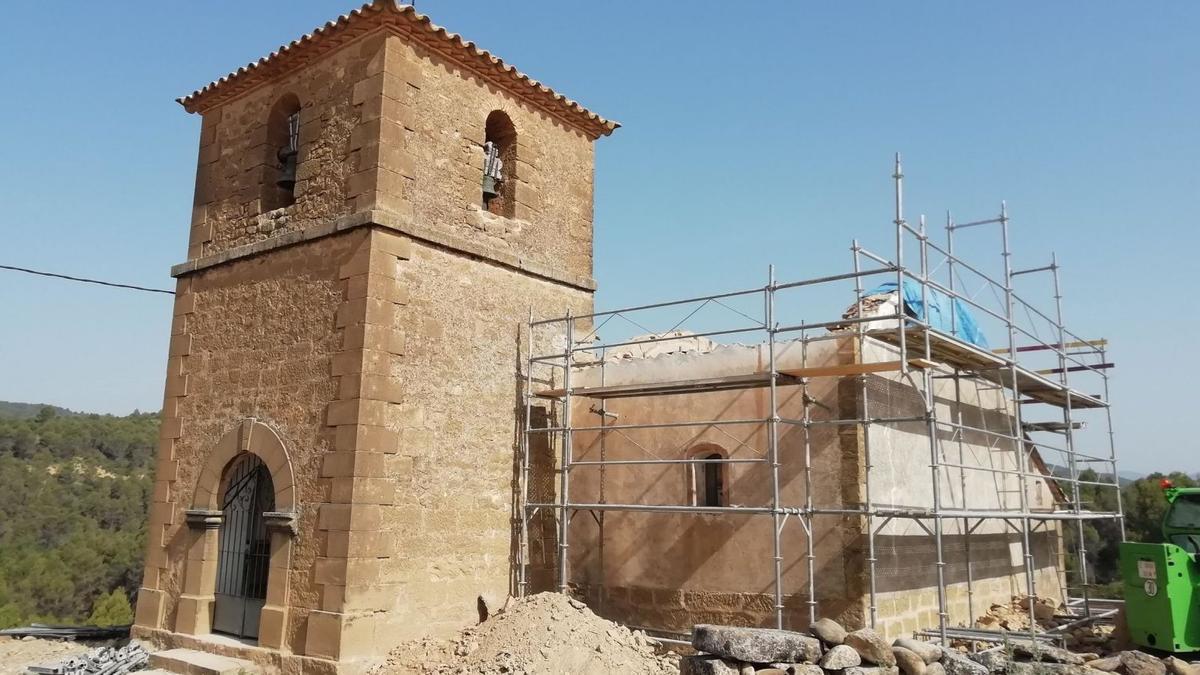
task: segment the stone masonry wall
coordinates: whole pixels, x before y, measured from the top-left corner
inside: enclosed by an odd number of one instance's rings
[[[352,134],[369,116],[355,97],[372,73],[382,69],[382,63],[372,60],[382,49],[384,38],[377,34],[360,40],[278,80],[203,113],[195,194],[188,258],[198,258],[324,223],[356,211],[355,193],[363,188],[353,181],[359,158],[352,152]],[[273,149],[268,147],[268,116],[275,103],[289,93],[300,99],[300,143],[294,205],[264,213],[261,198],[265,162],[273,161]]]
[[[280,250],[273,254],[214,268],[179,280],[157,473],[151,515],[145,580],[139,596],[137,624],[171,631],[177,628],[176,610],[183,584],[190,535],[182,512],[193,506],[194,492],[207,460],[220,438],[247,418],[256,418],[273,427],[288,448],[295,473],[300,530],[316,530],[317,505],[324,500],[329,486],[319,478],[323,458],[334,443],[333,430],[325,426],[325,408],[337,395],[337,381],[332,375],[332,362],[342,348],[342,333],[334,329],[338,310],[345,301],[345,281],[339,279],[339,269],[364,241],[365,230]],[[299,537],[286,573],[289,577],[289,622],[284,631],[287,648],[304,654],[304,628],[309,610],[319,606],[311,571],[319,551],[316,537]]]
[[[408,203],[399,210],[419,225],[588,280],[592,269],[593,146],[590,138],[515,95],[487,83],[471,71],[422,46],[410,45],[398,36],[390,36],[386,46],[386,73],[383,83],[385,101],[399,100],[391,106],[403,120],[399,125],[388,122],[391,112],[384,112],[384,144],[393,133],[412,160],[413,176],[399,179]],[[493,110],[503,111],[512,121],[517,134],[515,166],[505,166],[506,180],[516,180],[514,218],[497,217],[482,210],[482,188],[484,123]],[[394,172],[380,172],[381,192],[397,178]],[[391,199],[381,194],[379,208],[396,211]]]

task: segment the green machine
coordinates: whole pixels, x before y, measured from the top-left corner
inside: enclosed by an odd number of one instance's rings
[[[1155,649],[1174,652],[1200,652],[1200,515],[1200,488],[1175,488],[1165,479],[1162,484],[1169,505],[1163,520],[1164,539],[1169,543],[1157,544],[1126,542],[1120,545],[1120,561],[1124,590],[1126,618],[1131,638],[1137,644]]]

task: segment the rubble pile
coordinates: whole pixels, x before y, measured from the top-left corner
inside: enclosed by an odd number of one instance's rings
[[[1077,653],[1069,650],[1026,640],[1012,640],[999,647],[972,655],[968,657],[977,667],[970,675],[1104,675],[1109,672],[1119,675],[1200,675],[1200,662],[1190,663],[1173,656],[1162,658],[1137,650],[1125,650],[1103,658],[1093,652]]]
[[[450,640],[423,639],[402,645],[391,653],[385,665],[376,671],[379,675],[397,673],[456,674],[461,673],[576,673],[586,675],[613,673],[642,673],[656,675],[673,675],[679,672],[678,656],[670,652],[658,653],[655,642],[640,631],[633,631],[595,615],[583,603],[557,593],[542,593],[522,599],[514,599],[479,625],[464,630]]]
[[[1067,614],[1067,608],[1057,601],[1049,598],[1035,597],[1033,601],[1034,618],[1040,631],[1060,631],[1067,648],[1078,652],[1105,655],[1120,651],[1129,646],[1128,641],[1116,627],[1125,625],[1123,615],[1119,613],[1111,624],[1094,623],[1067,628],[1063,626],[1078,619]],[[976,628],[1020,632],[1029,630],[1029,596],[1013,596],[1011,602],[1005,605],[995,604],[990,607],[986,614],[976,620]]]
[[[936,644],[908,639],[899,639],[889,644],[881,635],[870,629],[847,631],[834,620],[822,619],[811,625],[806,633],[782,630],[708,625],[698,625],[693,628],[692,646],[701,653],[681,659],[680,672],[684,675],[910,675],[988,675],[986,669],[955,652],[946,652]]]

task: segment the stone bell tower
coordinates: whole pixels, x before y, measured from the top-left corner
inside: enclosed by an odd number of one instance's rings
[[[519,325],[533,305],[588,312],[592,303],[593,142],[617,127],[392,0],[376,0],[179,100],[186,110],[202,117],[195,197],[187,260],[171,269],[177,284],[144,582],[137,599],[135,634],[160,646],[220,653],[288,672],[355,672],[377,660],[399,641],[453,630],[476,620],[479,595],[505,596],[510,589]]]

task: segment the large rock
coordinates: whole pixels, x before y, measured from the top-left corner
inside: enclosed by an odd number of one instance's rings
[[[855,649],[847,645],[841,644],[834,646],[828,650],[820,660],[820,666],[825,669],[830,670],[839,670],[861,665],[862,661],[861,657]]]
[[[935,662],[926,664],[926,675],[946,675],[945,669],[942,663],[935,661]]]
[[[1099,671],[1110,672],[1115,672],[1121,665],[1121,660],[1119,654],[1107,657],[1101,658],[1089,662],[1088,666]]]
[[[1098,675],[1103,671],[1097,671],[1078,664],[1067,664],[1052,662],[1014,662],[1009,663],[1005,671],[1006,675]]]
[[[844,644],[854,648],[865,661],[872,664],[891,667],[896,665],[896,660],[887,641],[875,631],[869,628],[865,628],[847,634],[844,640]]]
[[[727,662],[716,656],[710,655],[683,656],[680,661],[680,675],[739,675],[740,669],[736,666]]]
[[[942,658],[941,663],[944,668],[946,675],[988,675],[989,671],[986,667],[969,659],[956,651],[950,650],[945,650]]]
[[[1000,673],[1004,672],[1008,665],[1010,660],[1009,654],[1000,648],[997,648],[971,654],[967,657],[987,668],[990,673]]]
[[[1200,675],[1200,666],[1189,663],[1172,655],[1163,660],[1167,668],[1172,675]]]
[[[1121,667],[1126,671],[1126,675],[1166,675],[1166,664],[1145,652],[1136,650],[1121,651]]]
[[[1043,643],[1038,643],[1028,640],[1012,640],[1007,643],[1008,648],[1015,654],[1026,657],[1035,661],[1048,661],[1079,666],[1085,662],[1083,657],[1058,647]]]
[[[899,669],[894,666],[861,666],[848,668],[842,671],[842,675],[899,675]]]
[[[784,671],[789,675],[825,675],[825,671],[820,666],[812,664],[794,663],[771,663],[770,668]]]
[[[942,647],[935,643],[928,642],[907,638],[899,638],[893,642],[893,646],[902,647],[917,654],[927,664],[931,664],[941,659],[943,652]]]
[[[892,646],[892,652],[898,666],[901,671],[905,675],[925,675],[926,669],[926,663],[919,655],[912,651],[903,647],[896,646]]]
[[[790,663],[816,663],[822,654],[818,639],[800,633],[782,630],[700,624],[693,627],[692,646],[698,650],[732,660],[753,663],[785,662]]]
[[[809,627],[808,632],[830,646],[843,644],[847,631],[838,623],[832,619],[822,618],[813,623]]]
[[[1159,659],[1149,654],[1135,650],[1121,652],[1120,661],[1127,675],[1166,675],[1166,665]]]

